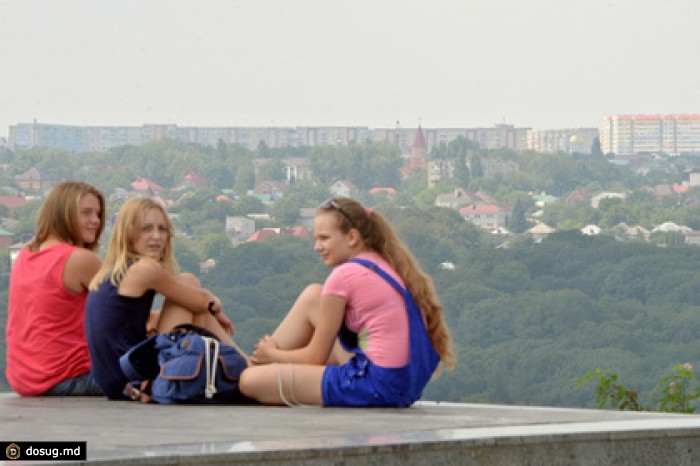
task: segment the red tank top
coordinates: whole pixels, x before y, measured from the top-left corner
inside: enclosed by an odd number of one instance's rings
[[[41,395],[61,381],[87,373],[91,369],[84,327],[84,307],[87,293],[78,293],[68,290],[63,283],[63,271],[68,258],[77,247],[64,243],[60,243],[34,253],[26,248],[21,250],[11,272],[8,304],[6,377],[13,390],[22,396]]]

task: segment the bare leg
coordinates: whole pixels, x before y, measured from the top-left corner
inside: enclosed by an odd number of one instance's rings
[[[170,331],[175,327],[182,324],[193,324],[204,328],[208,330],[218,337],[221,342],[237,347],[228,333],[224,330],[215,317],[208,313],[204,313],[196,314],[186,308],[166,299],[163,304],[157,327],[158,332],[162,333]],[[177,279],[191,286],[200,287],[200,282],[194,275],[187,273],[181,273]]]
[[[286,350],[300,348],[306,346],[311,339],[317,322],[320,309],[320,302],[322,286],[319,284],[311,284],[304,289],[295,302],[284,319],[282,321],[272,335],[272,337],[280,349]]]
[[[300,348],[306,346],[310,341],[319,319],[322,284],[311,284],[306,287],[299,296],[287,314],[272,335],[273,340],[277,343],[279,349],[287,350]],[[328,364],[344,364],[353,354],[345,351],[337,340],[328,359]]]
[[[242,393],[264,404],[279,405],[285,404],[280,394],[280,389],[285,400],[291,404],[323,405],[321,386],[321,381],[325,370],[325,366],[274,363],[260,366],[252,366],[242,372],[239,382],[239,386]]]
[[[157,328],[160,317],[161,310],[160,309],[156,310],[152,310],[147,321],[146,326],[147,333],[149,336],[157,334]]]

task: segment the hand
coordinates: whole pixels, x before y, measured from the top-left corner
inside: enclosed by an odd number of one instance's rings
[[[234,335],[235,331],[234,326],[231,321],[223,312],[220,311],[214,316],[219,323],[226,332],[231,335]]]
[[[275,361],[274,354],[278,349],[278,344],[268,335],[264,335],[254,347],[253,355],[250,360],[255,364],[267,364]]]
[[[221,302],[217,296],[211,295],[211,298],[209,302],[209,306],[208,311],[215,315],[221,313],[222,309],[222,305]]]

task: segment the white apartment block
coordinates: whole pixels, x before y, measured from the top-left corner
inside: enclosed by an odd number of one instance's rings
[[[686,153],[700,153],[700,114],[679,114],[675,115],[621,115],[605,116],[600,131],[601,151],[619,156],[664,154],[676,156]]]
[[[455,160],[429,160],[427,166],[428,186],[433,187],[443,179],[447,179],[454,178],[456,165]]]
[[[543,153],[557,153],[561,152],[569,154],[579,153],[580,154],[590,154],[595,139],[599,137],[599,132],[597,128],[579,128],[575,129],[528,130],[527,134],[527,149]]]

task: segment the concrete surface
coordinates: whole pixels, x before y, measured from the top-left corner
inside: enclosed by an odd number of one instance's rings
[[[99,397],[25,398],[6,393],[0,395],[0,440],[5,441],[87,441],[87,462],[98,464],[340,464],[345,465],[392,464],[545,465],[665,464],[684,465],[700,464],[700,416],[538,407],[420,402],[408,409],[380,409],[189,405],[171,406],[111,401]],[[8,460],[4,464],[19,464]]]

